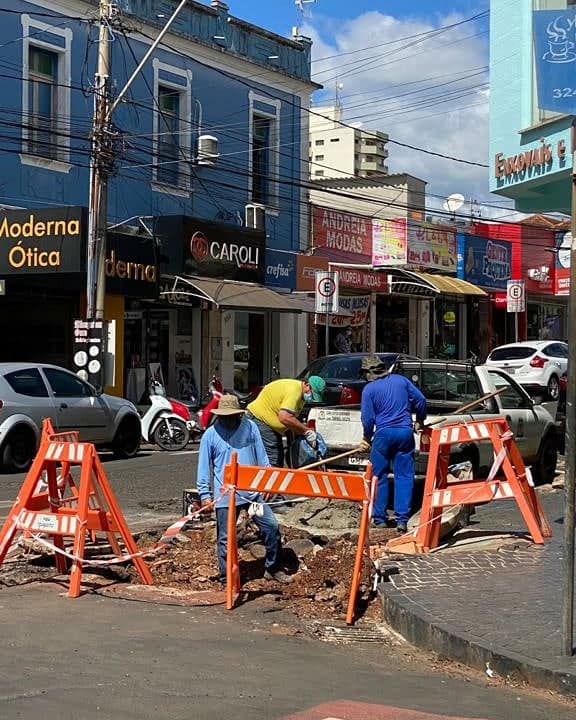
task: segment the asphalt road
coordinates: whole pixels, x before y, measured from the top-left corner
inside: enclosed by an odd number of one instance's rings
[[[102,453],[101,457],[110,483],[132,530],[137,531],[152,525],[170,524],[170,520],[180,517],[182,509],[182,490],[195,486],[197,462],[198,445],[190,445],[188,450],[177,452],[165,452],[153,450],[144,450],[135,458],[128,460],[115,460],[111,454]],[[16,497],[25,476],[0,474],[0,521],[3,521]]]
[[[0,592],[0,619],[3,651],[0,657],[0,699],[2,720],[152,720],[270,720],[291,717],[314,720],[432,720],[432,715],[399,714],[394,708],[467,718],[494,720],[573,720],[575,708],[557,704],[519,690],[494,687],[486,676],[448,675],[438,660],[432,665],[426,656],[419,657],[404,646],[373,644],[332,645],[291,633],[276,612],[250,616],[250,603],[230,613],[218,608],[189,608],[148,604],[101,597],[91,594],[72,601],[61,596],[61,588],[52,586],[5,588]],[[377,705],[368,709],[359,703]]]

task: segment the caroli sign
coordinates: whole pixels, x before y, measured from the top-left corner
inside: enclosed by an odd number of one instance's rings
[[[512,244],[506,241],[489,239],[477,236],[468,236],[465,241],[465,251],[463,261],[464,279],[482,287],[500,289],[506,289],[507,281],[511,279],[512,266]]]
[[[0,212],[0,275],[24,276],[34,274],[81,273],[85,264],[85,242],[86,210],[78,207],[68,208],[49,208],[30,210],[8,210]]]
[[[312,211],[312,244],[318,255],[329,257],[332,261],[367,263],[371,263],[372,231],[372,218],[359,216],[333,209],[313,206]]]

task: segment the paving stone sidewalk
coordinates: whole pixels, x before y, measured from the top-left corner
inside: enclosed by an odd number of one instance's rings
[[[576,695],[576,658],[561,657],[561,614],[562,592],[563,516],[564,490],[546,487],[538,491],[553,531],[553,537],[542,547],[511,539],[493,549],[445,551],[409,558],[398,563],[398,573],[380,585],[385,618],[389,624],[415,644],[498,674],[515,677],[537,685]],[[492,503],[478,508],[472,519],[471,532],[521,533],[525,528],[514,501]]]

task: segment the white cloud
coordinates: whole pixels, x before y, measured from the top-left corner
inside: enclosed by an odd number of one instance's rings
[[[392,139],[442,154],[488,164],[488,74],[487,19],[466,23],[431,37],[415,37],[405,40],[397,39],[429,32],[464,19],[454,15],[438,17],[436,24],[414,18],[398,19],[379,12],[368,12],[342,23],[323,16],[314,16],[301,32],[313,38],[314,79],[326,86],[315,98],[315,106],[333,103],[336,82],[342,83],[341,95],[345,121],[351,123],[362,122],[362,128],[387,131]],[[389,143],[389,172],[407,172],[428,181],[429,207],[441,207],[441,201],[431,196],[461,192],[465,197],[497,205],[507,205],[505,201],[488,193],[488,169],[449,161]],[[493,214],[486,208],[483,217]]]

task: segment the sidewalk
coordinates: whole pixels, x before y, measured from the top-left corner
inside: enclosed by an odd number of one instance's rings
[[[553,531],[553,537],[543,547],[512,539],[496,543],[489,549],[474,549],[474,545],[405,559],[397,563],[398,573],[379,586],[386,622],[413,644],[467,664],[503,676],[510,676],[537,686],[576,696],[576,658],[561,657],[561,631],[563,520],[564,490],[545,487],[539,493]],[[471,533],[511,533],[524,530],[523,521],[513,501],[492,503],[478,508],[469,529]]]

